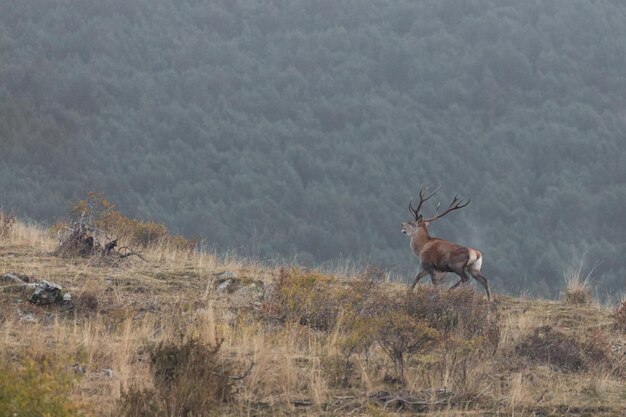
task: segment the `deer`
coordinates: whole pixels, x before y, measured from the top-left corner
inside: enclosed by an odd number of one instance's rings
[[[465,208],[471,200],[464,201],[455,196],[445,211],[437,215],[439,204],[433,217],[424,218],[420,211],[424,203],[431,198],[439,191],[440,186],[428,194],[428,187],[421,186],[419,194],[419,201],[417,208],[413,208],[413,198],[409,202],[409,211],[415,219],[402,224],[402,233],[410,237],[410,247],[416,256],[420,257],[421,269],[416,276],[411,290],[413,290],[421,279],[427,275],[430,275],[432,283],[436,284],[439,273],[453,272],[461,279],[449,289],[450,291],[456,288],[462,283],[469,281],[468,274],[475,279],[484,287],[489,301],[491,301],[491,295],[487,279],[481,273],[481,269],[483,258],[480,251],[441,239],[430,235],[428,229],[431,223],[443,217],[453,211]]]

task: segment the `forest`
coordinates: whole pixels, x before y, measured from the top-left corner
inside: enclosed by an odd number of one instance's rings
[[[91,191],[101,192],[130,217],[160,221],[177,233],[201,239],[204,248],[269,261],[281,259],[304,265],[329,265],[345,262],[376,264],[408,282],[419,268],[399,225],[410,218],[408,203],[423,183],[442,187],[437,197],[444,208],[456,193],[471,205],[431,225],[431,234],[481,249],[485,259],[483,270],[495,291],[556,297],[563,285],[563,270],[584,260],[583,275],[596,265],[592,278],[597,296],[619,295],[626,284],[626,148],[626,3],[615,0],[514,0],[289,0],[27,0],[0,2],[0,208],[48,225],[65,216],[72,205]],[[435,213],[435,198],[425,211]]]

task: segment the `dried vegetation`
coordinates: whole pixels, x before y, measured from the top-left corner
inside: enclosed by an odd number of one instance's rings
[[[15,222],[0,243],[0,272],[12,271],[57,282],[73,294],[75,308],[69,312],[50,306],[38,306],[25,303],[22,295],[0,282],[0,356],[4,381],[22,377],[28,384],[11,386],[0,383],[0,395],[20,397],[19,407],[25,407],[34,392],[54,393],[45,398],[51,410],[64,410],[49,415],[164,416],[253,415],[261,416],[326,415],[390,415],[421,412],[436,415],[563,415],[572,414],[617,415],[623,411],[625,336],[621,309],[605,309],[593,303],[582,304],[501,297],[493,304],[467,286],[451,292],[426,285],[411,293],[406,286],[384,282],[384,271],[373,269],[347,275],[326,275],[315,271],[289,267],[272,269],[230,258],[192,252],[189,248],[161,239],[140,247],[146,262],[134,257],[114,266],[77,257],[63,258],[51,255],[56,243],[47,230]],[[234,291],[218,291],[226,276],[232,277]],[[28,415],[28,408],[15,408],[10,412]],[[42,378],[28,369],[43,369]]]
[[[90,259],[92,264],[102,264],[116,267],[123,259],[133,256],[145,260],[139,250],[161,244],[174,248],[192,251],[196,247],[196,242],[179,236],[172,236],[164,225],[132,219],[122,214],[116,209],[115,205],[104,198],[102,194],[94,193],[89,193],[86,199],[78,202],[71,208],[68,222],[61,222],[54,226],[59,244],[55,254],[62,257],[69,258],[81,257]]]

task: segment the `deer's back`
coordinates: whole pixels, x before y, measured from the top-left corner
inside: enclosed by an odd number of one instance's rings
[[[433,238],[423,247],[420,255],[420,259],[423,266],[430,266],[439,271],[451,272],[455,269],[464,268],[468,263],[470,256],[470,252],[468,248],[457,244],[440,239]]]

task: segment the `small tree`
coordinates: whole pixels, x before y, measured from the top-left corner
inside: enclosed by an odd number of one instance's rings
[[[383,350],[389,357],[393,361],[395,369],[401,383],[405,383],[404,367],[407,358],[412,355],[420,353],[426,352],[433,347],[439,339],[440,335],[438,331],[430,327],[423,321],[416,320],[409,315],[401,311],[389,311],[383,316],[376,320],[376,340]]]

